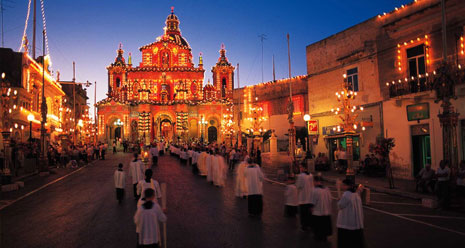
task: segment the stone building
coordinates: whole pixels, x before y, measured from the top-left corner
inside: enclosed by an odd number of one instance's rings
[[[52,77],[50,71],[46,69],[44,75],[42,68],[45,63],[45,68],[49,68],[50,63],[50,59],[48,55],[34,59],[26,52],[15,52],[11,49],[7,48],[0,48],[0,74],[4,73],[5,77],[0,79],[2,82],[2,93],[2,110],[0,116],[2,118],[1,127],[2,131],[6,131],[10,130],[12,139],[18,142],[27,142],[31,133],[33,139],[40,139],[41,102],[42,100],[42,83],[44,78],[45,86],[45,97],[47,105],[47,115],[46,125],[48,140],[52,142],[57,142],[62,131],[63,118],[61,109],[62,105],[62,99],[65,94],[62,89],[61,85]],[[28,117],[31,113],[34,117],[31,131]]]
[[[155,139],[161,139],[172,141],[179,139],[188,140],[200,139],[210,142],[219,142],[224,139],[220,131],[224,112],[230,107],[234,82],[234,68],[228,61],[224,45],[222,45],[217,64],[212,68],[213,84],[208,83],[204,86],[204,76],[203,59],[200,55],[198,65],[194,66],[191,48],[188,42],[181,34],[179,27],[180,21],[172,10],[167,19],[163,34],[152,43],[141,47],[142,60],[138,66],[133,66],[130,53],[126,64],[123,48],[119,47],[115,61],[108,68],[108,97],[97,103],[98,111],[98,134],[99,140],[109,142],[119,138],[135,142],[148,143]]]
[[[400,6],[391,12],[374,17],[311,45],[307,46],[307,67],[309,86],[309,107],[312,118],[319,121],[318,145],[314,148],[316,152],[324,152],[332,159],[334,149],[339,146],[345,147],[345,138],[332,129],[339,124],[338,118],[330,110],[338,105],[334,93],[341,90],[343,82],[343,75],[346,74],[346,84],[359,94],[355,103],[365,108],[358,118],[365,123],[365,131],[358,131],[358,136],[354,141],[354,154],[355,164],[369,152],[369,143],[375,143],[376,137],[394,137],[397,143],[390,156],[394,176],[401,178],[411,178],[428,162],[436,169],[443,157],[442,150],[442,129],[437,115],[440,110],[440,104],[435,102],[436,97],[432,87],[432,78],[442,61],[442,43],[441,0],[423,0]],[[458,0],[446,1],[447,31],[447,59],[453,64],[457,74],[462,75],[465,61],[464,48],[465,2]],[[460,114],[456,143],[459,152],[459,159],[465,159],[465,95],[464,80],[463,76],[457,80],[456,92],[457,98],[451,102]]]
[[[254,107],[263,109],[259,115],[265,118],[259,123],[263,133],[269,130],[273,130],[278,139],[278,151],[288,151],[288,131],[289,127],[288,116],[289,94],[290,95],[289,84],[292,83],[294,111],[293,117],[299,136],[301,143],[305,146],[305,137],[304,133],[305,123],[302,116],[308,112],[308,85],[306,76],[299,76],[289,79],[284,79],[262,83],[255,85],[234,89],[234,105],[236,129],[238,130],[239,124],[243,133],[247,134],[254,125],[253,112]]]

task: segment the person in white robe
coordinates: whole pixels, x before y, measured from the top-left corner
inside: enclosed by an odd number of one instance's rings
[[[361,199],[359,193],[357,193],[355,188],[351,180],[347,179],[343,181],[343,187],[345,191],[340,199],[337,204],[339,210],[337,218],[338,238],[338,248],[357,247],[364,248],[364,242],[363,231],[364,225],[363,208]]]
[[[248,193],[248,211],[250,216],[255,217],[261,217],[263,210],[263,197],[262,199],[263,191],[263,187],[264,175],[258,165],[252,163],[252,159],[248,158],[248,165],[244,172],[244,175],[247,181]]]
[[[139,181],[144,179],[144,175],[145,171],[144,165],[141,160],[138,159],[138,154],[134,152],[134,160],[130,162],[129,167],[129,173],[132,180],[134,196],[136,200],[140,198],[137,192],[137,184]]]
[[[248,161],[248,156],[246,156],[244,160],[238,165],[236,173],[236,182],[235,193],[237,197],[241,197],[245,198],[246,197],[248,193],[247,188],[247,180],[246,180],[244,172],[248,165],[247,159]]]
[[[125,180],[126,176],[125,172],[123,170],[123,165],[121,162],[118,166],[118,169],[115,171],[114,176],[115,185],[116,191],[116,196],[119,203],[121,203],[124,197]]]
[[[198,163],[199,171],[201,176],[205,176],[207,175],[206,160],[208,154],[205,150],[201,152],[198,159]]]
[[[301,166],[300,168],[301,172],[297,177],[296,182],[296,186],[298,190],[299,212],[300,222],[302,231],[307,231],[311,224],[311,216],[310,211],[311,203],[311,199],[313,188],[313,176],[307,172],[305,167]]]
[[[199,156],[200,154],[197,149],[196,150],[192,152],[192,161],[191,166],[192,164],[192,170],[193,174],[197,175],[199,173],[198,162]]]
[[[291,183],[286,186],[286,190],[284,195],[285,197],[285,216],[288,217],[295,217],[298,211],[299,202],[298,201],[298,192],[297,188],[294,183]]]
[[[224,157],[217,153],[213,158],[214,163],[213,166],[213,181],[215,186],[221,187],[225,186],[226,175],[227,171],[227,166]]]
[[[154,166],[158,165],[159,150],[158,149],[156,143],[154,143],[151,147],[149,151],[151,159],[152,159],[152,165]]]
[[[138,235],[138,246],[147,247],[157,247],[161,240],[160,233],[159,222],[167,222],[167,217],[163,212],[160,206],[154,201],[155,193],[153,189],[147,189],[144,193],[146,197],[146,201],[140,206],[138,207],[136,212],[134,216],[134,222],[136,226],[136,232]]]
[[[145,200],[146,202],[146,198],[144,194],[145,190],[149,188],[153,189],[155,192],[155,201],[160,202],[161,202],[161,199],[162,195],[160,186],[157,180],[152,179],[153,173],[152,169],[147,169],[145,172],[145,179],[139,181],[137,185],[137,193],[142,196],[141,197],[138,202],[137,204],[138,206],[142,205]]]
[[[314,179],[315,186],[313,192],[312,191],[311,203],[313,206],[312,211],[313,231],[317,240],[326,241],[328,236],[332,234],[331,214],[332,206],[332,198],[330,190],[322,184],[322,178],[319,176],[315,176]]]
[[[208,153],[205,160],[205,164],[207,173],[207,182],[213,183],[213,160],[214,156],[209,153]]]

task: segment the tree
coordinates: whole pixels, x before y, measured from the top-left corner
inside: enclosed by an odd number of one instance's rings
[[[369,149],[369,151],[381,157],[381,163],[386,169],[386,175],[388,179],[390,189],[394,188],[394,182],[390,160],[389,156],[390,152],[395,146],[395,142],[394,138],[388,138],[380,137],[376,139],[376,144],[370,144]]]

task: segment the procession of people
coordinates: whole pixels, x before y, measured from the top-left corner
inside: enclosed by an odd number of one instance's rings
[[[229,148],[222,144],[167,144],[163,142],[153,142],[150,147],[145,147],[145,153],[152,161],[142,160],[137,152],[129,163],[129,176],[133,185],[133,193],[137,208],[134,218],[139,247],[159,247],[162,238],[160,224],[167,221],[165,210],[162,206],[162,191],[159,182],[153,178],[153,166],[162,165],[160,158],[166,151],[172,156],[179,158],[181,166],[191,166],[194,175],[205,179],[207,183],[219,188],[225,187],[228,176],[234,177],[234,195],[241,199],[247,199],[247,211],[250,218],[261,218],[263,211],[263,184],[265,180],[265,176],[257,162],[256,157],[249,157],[247,150],[240,148]],[[310,174],[305,166],[300,166],[301,173],[296,176],[295,180],[288,180],[285,192],[284,213],[286,217],[295,218],[298,214],[301,231],[312,233],[316,241],[326,242],[328,236],[333,235],[333,198],[330,191],[323,183],[321,176]],[[360,196],[356,186],[349,180],[345,180],[343,188],[345,192],[337,203],[338,212],[336,222],[338,247],[363,247],[363,209]],[[117,199],[120,204],[124,196],[124,181],[126,177],[121,162],[114,174]],[[355,246],[346,246],[349,244],[358,244]]]

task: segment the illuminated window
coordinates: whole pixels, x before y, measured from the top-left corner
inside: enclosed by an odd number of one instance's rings
[[[419,77],[419,75],[423,75],[426,73],[425,52],[425,46],[426,45],[423,44],[410,48],[406,50],[408,64],[409,76],[412,80],[410,82],[410,93],[427,90],[425,89],[426,77]]]
[[[348,70],[347,71],[346,73],[347,77],[347,82],[349,90],[357,91],[358,93],[359,89],[358,74],[358,68],[356,67]]]
[[[226,79],[227,78],[222,78],[222,96],[223,98],[226,97],[227,84]]]

